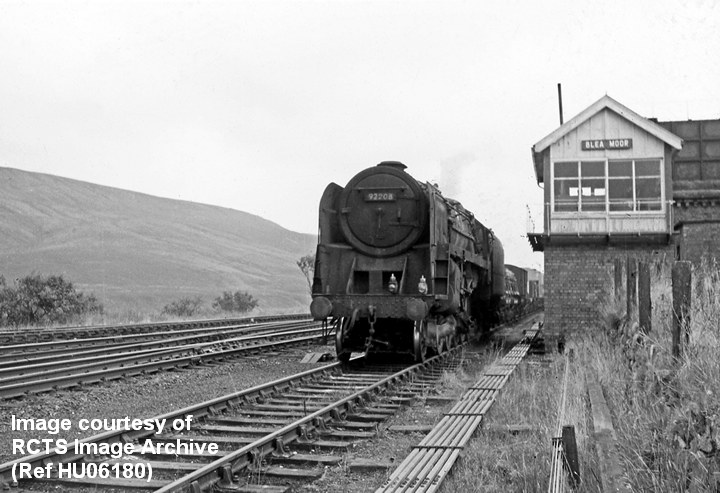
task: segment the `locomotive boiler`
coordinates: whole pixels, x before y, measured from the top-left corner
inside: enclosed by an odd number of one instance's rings
[[[474,334],[483,332],[496,323],[505,289],[504,249],[497,237],[458,202],[444,197],[436,186],[414,180],[401,162],[387,161],[357,173],[344,188],[334,183],[328,185],[322,196],[319,209],[319,238],[312,291],[311,314],[318,320],[332,317],[335,326],[337,357],[347,362],[351,352],[360,351],[411,355],[417,361],[423,361],[429,354],[442,352]]]

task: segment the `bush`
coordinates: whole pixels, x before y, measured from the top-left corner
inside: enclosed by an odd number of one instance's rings
[[[65,324],[91,313],[102,313],[103,307],[92,294],[87,296],[73,287],[72,283],[67,281],[61,276],[50,276],[46,278],[38,274],[33,274],[16,280],[13,287],[8,286],[4,277],[0,275],[0,322],[4,325],[20,326],[25,325],[40,325]]]
[[[244,313],[251,310],[258,305],[258,300],[254,299],[253,296],[246,292],[236,291],[234,294],[229,291],[225,291],[222,295],[214,300],[212,307],[223,311]]]
[[[203,302],[201,297],[189,298],[191,297],[184,297],[170,303],[163,308],[162,314],[181,317],[190,317],[197,314],[200,310]]]

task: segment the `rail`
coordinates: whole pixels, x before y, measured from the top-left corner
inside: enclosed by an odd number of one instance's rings
[[[244,470],[250,470],[263,462],[263,458],[272,454],[280,460],[288,444],[315,444],[314,435],[333,434],[328,427],[359,424],[354,417],[366,413],[369,420],[385,419],[395,413],[393,406],[384,408],[378,398],[392,393],[392,389],[412,382],[414,377],[444,365],[462,348],[458,348],[422,363],[398,370],[384,367],[355,369],[350,368],[362,358],[353,359],[349,368],[336,363],[181,409],[147,420],[172,422],[177,419],[193,415],[193,422],[212,422],[199,430],[209,431],[219,421],[254,423],[252,432],[259,433],[258,422],[279,422],[282,417],[288,420],[259,436],[249,439],[236,439],[233,443],[242,443],[243,447],[234,451],[224,451],[210,463],[190,464],[171,457],[169,462],[159,462],[144,458],[136,459],[155,464],[161,469],[171,470],[182,474],[180,478],[154,480],[148,484],[135,479],[112,485],[125,491],[132,487],[150,487],[158,493],[199,492],[225,488],[229,490],[238,489],[237,474]],[[53,452],[25,457],[0,465],[0,477],[7,487],[12,481],[12,467],[24,462],[32,467],[50,467],[55,475],[49,482],[57,483],[57,464],[88,460],[84,455],[71,453],[64,455]],[[114,431],[83,439],[81,443],[129,443],[155,436],[154,440],[164,440],[155,435],[156,429],[133,431]],[[82,487],[110,486],[99,480],[65,481],[65,484]],[[218,438],[202,435],[183,437],[192,441],[212,441]],[[372,432],[344,431],[344,436],[375,436]],[[318,400],[315,405],[305,405],[306,397],[314,394]],[[226,427],[238,432],[247,430],[247,425],[237,425]],[[292,398],[299,399],[295,405],[278,404]],[[257,415],[277,417],[273,419],[252,417]],[[345,394],[339,398],[332,396],[338,392]],[[373,414],[381,411],[385,413],[381,416]],[[166,441],[175,436],[164,436]],[[232,415],[245,416],[236,419]]]
[[[319,322],[302,322],[301,323],[264,325],[260,327],[255,326],[223,327],[215,329],[194,329],[178,331],[179,337],[165,338],[166,332],[152,335],[108,337],[100,339],[85,339],[61,342],[62,346],[45,346],[50,343],[39,343],[10,346],[0,346],[0,379],[5,368],[13,368],[28,365],[37,365],[61,361],[66,364],[71,360],[101,356],[115,357],[122,353],[139,353],[143,351],[158,351],[165,348],[203,344],[218,344],[239,341],[258,339],[286,332],[290,333],[304,328],[320,328]],[[86,345],[85,341],[93,341]],[[199,334],[196,330],[204,331]],[[131,336],[131,340],[124,339]]]
[[[411,452],[408,456],[375,493],[396,492],[432,492],[437,491],[459,456],[515,369],[528,352],[540,329],[537,325],[525,333],[524,338],[502,358],[484,371],[480,379],[464,393],[452,409],[448,411],[433,429]]]
[[[4,379],[0,389],[0,399],[8,399],[26,396],[29,393],[39,393],[53,390],[159,371],[204,364],[236,357],[244,353],[272,350],[291,345],[305,344],[317,340],[324,340],[326,336],[323,327],[312,329],[303,329],[302,332],[312,331],[313,335],[306,335],[274,342],[261,343],[226,349],[215,349],[205,352],[201,351],[219,343],[217,342],[192,345],[174,349],[163,349],[148,355],[134,355],[117,359],[95,362],[73,368],[58,369],[42,373],[35,373]],[[272,334],[264,334],[260,336],[254,336],[253,339],[268,339]],[[284,330],[278,336],[285,337],[293,335]]]
[[[292,314],[290,315],[274,315],[250,317],[215,319],[205,319],[181,321],[148,322],[142,323],[63,327],[25,328],[0,328],[0,344],[8,344],[16,342],[49,341],[60,339],[74,339],[98,336],[104,333],[109,333],[113,335],[126,334],[138,334],[154,332],[158,329],[169,328],[212,328],[224,325],[230,325],[310,319],[310,314]]]

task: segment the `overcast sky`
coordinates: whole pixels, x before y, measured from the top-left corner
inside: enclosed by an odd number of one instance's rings
[[[535,182],[530,147],[558,126],[557,82],[562,84],[566,120],[607,94],[644,116],[663,120],[720,118],[720,3],[713,1],[415,1],[280,1],[174,2],[88,1],[28,2],[0,1],[0,166],[52,174],[167,197],[224,206],[257,214],[296,232],[316,233],[319,197],[330,180],[344,186],[356,172],[385,160],[401,160],[418,180],[437,182],[445,194],[460,201],[505,242],[507,263],[541,267],[542,255],[532,253],[525,237],[528,205],[541,226],[542,191]]]

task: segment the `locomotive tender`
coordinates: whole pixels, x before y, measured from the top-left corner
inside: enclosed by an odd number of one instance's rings
[[[404,171],[406,165],[395,161],[386,161],[354,175],[345,188],[331,182],[324,191],[319,208],[319,238],[312,291],[311,314],[318,320],[332,317],[335,325],[337,356],[342,361],[347,361],[353,351],[405,353],[422,362],[431,352],[439,353],[453,346],[470,335],[483,332],[496,323],[505,290],[504,251],[499,239],[458,202],[444,197],[435,185],[418,181]]]

